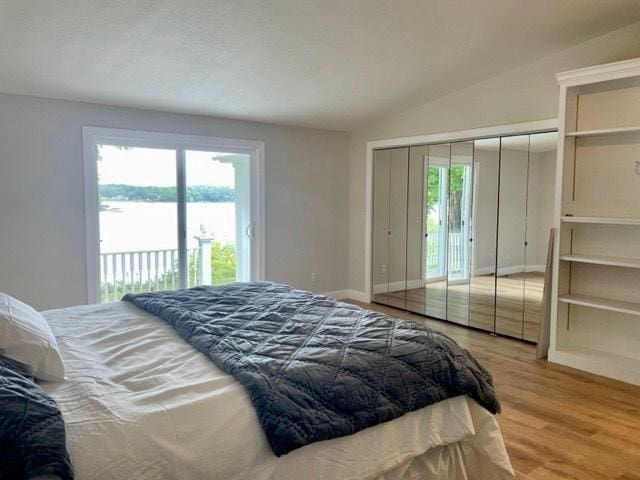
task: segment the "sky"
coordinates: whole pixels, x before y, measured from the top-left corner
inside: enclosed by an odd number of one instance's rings
[[[97,147],[102,160],[98,162],[99,184],[124,184],[140,186],[176,186],[176,173],[175,150],[144,148],[137,147],[124,149],[108,145],[101,145]],[[232,165],[212,160],[213,157],[223,157],[231,154],[225,153],[194,151],[186,151],[186,180],[188,185],[234,186],[234,169]]]

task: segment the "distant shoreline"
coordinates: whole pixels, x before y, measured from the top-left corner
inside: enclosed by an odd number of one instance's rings
[[[168,186],[164,187],[156,186],[138,186],[122,184],[100,184],[99,189],[100,201],[110,201],[151,202],[158,203],[177,202],[177,190],[175,186]],[[235,198],[235,191],[234,187],[224,186],[193,185],[187,187],[186,198],[187,202],[210,203],[214,203],[233,202]]]

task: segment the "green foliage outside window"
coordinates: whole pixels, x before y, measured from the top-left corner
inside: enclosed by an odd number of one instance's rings
[[[101,201],[106,200],[134,201],[143,202],[173,202],[177,201],[177,191],[175,186],[140,186],[121,184],[101,184],[99,187],[99,196]],[[233,202],[235,197],[234,187],[222,186],[215,186],[199,185],[201,186],[187,186],[186,197],[187,202]]]
[[[179,276],[177,262],[171,269],[155,278],[150,281],[145,278],[147,272],[143,273],[144,282],[139,279],[140,271],[135,271],[133,280],[129,275],[125,281],[121,280],[110,281],[106,283],[101,282],[101,301],[105,302],[119,299],[126,293],[136,293],[156,290],[156,283],[158,286],[157,290],[179,288]],[[213,241],[211,247],[211,285],[222,285],[236,281],[236,253],[234,245]],[[198,251],[193,251],[188,257],[188,286],[195,286],[199,284],[198,273]]]

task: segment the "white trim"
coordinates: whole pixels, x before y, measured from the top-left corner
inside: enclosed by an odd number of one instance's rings
[[[358,290],[353,289],[349,289],[348,291],[347,289],[348,295],[348,299],[354,300],[365,303],[370,303],[370,302],[365,292]]]
[[[501,136],[506,136],[536,133],[558,129],[558,122],[557,118],[550,119],[497,126],[486,127],[450,132],[444,132],[431,134],[376,140],[367,142],[367,149],[372,149],[388,148],[443,143],[456,142]]]
[[[85,230],[87,303],[97,303],[99,299],[98,289],[99,281],[99,225],[98,202],[97,153],[96,144],[107,144],[174,149],[178,151],[188,149],[201,149],[246,154],[250,156],[251,210],[251,280],[264,280],[266,275],[265,268],[266,234],[265,229],[265,145],[264,141],[218,137],[142,131],[85,126],[81,129],[83,142]]]
[[[334,298],[338,300],[343,300],[349,298],[349,292],[351,292],[347,289],[343,289],[343,290],[332,291],[326,292],[324,292],[320,295],[323,295]]]
[[[556,76],[558,83],[565,88],[589,83],[594,83],[625,78],[631,76],[640,75],[640,58],[628,60],[599,65],[558,73]]]
[[[365,216],[365,234],[364,297],[366,302],[371,302],[372,298],[371,271],[372,249],[372,219],[373,197],[373,151],[377,149],[440,143],[488,138],[503,136],[538,133],[558,129],[558,118],[512,124],[487,127],[458,131],[370,141],[366,143],[366,186],[365,193],[366,197]]]

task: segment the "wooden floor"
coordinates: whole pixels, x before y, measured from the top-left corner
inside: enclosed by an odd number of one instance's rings
[[[497,333],[536,342],[538,334],[545,274],[537,272],[529,272],[525,275],[521,273],[501,276],[497,278],[489,275],[472,277],[467,283],[457,284],[449,284],[445,281],[430,283],[425,287],[374,294],[375,302],[423,314],[437,318],[445,318],[453,322],[491,331],[495,328]]]
[[[379,305],[354,302],[366,308],[386,313],[398,318],[410,318],[447,334],[473,353],[480,362],[492,372],[503,411],[498,417],[509,455],[518,479],[535,480],[640,480],[640,388],[576,370],[534,359],[535,347],[520,341],[503,338]]]

